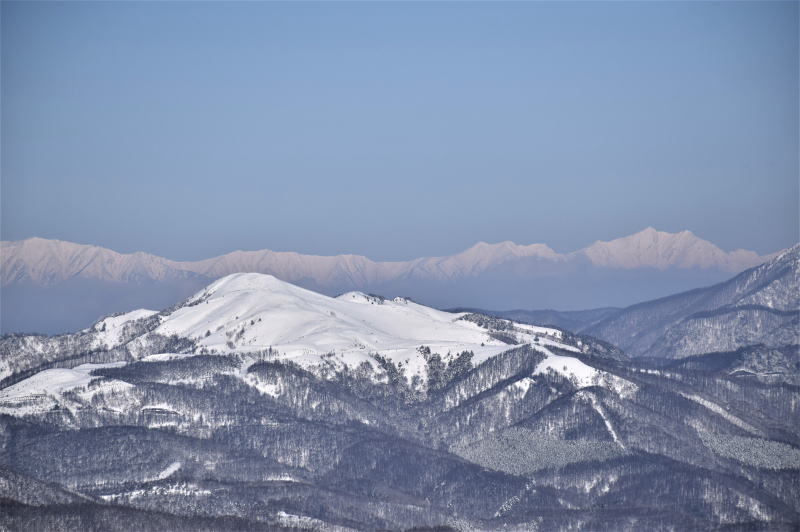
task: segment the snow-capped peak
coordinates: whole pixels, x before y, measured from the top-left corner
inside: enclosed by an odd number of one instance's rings
[[[599,241],[576,253],[584,255],[596,266],[627,269],[647,267],[661,269],[672,267],[685,268],[704,268],[717,267],[724,270],[734,272],[759,264],[763,259],[753,252],[738,250],[729,253],[722,250],[713,244],[694,235],[691,231],[685,230],[678,233],[663,232],[649,227],[635,234],[607,242]]]
[[[270,275],[247,273],[223,277],[189,299],[185,305],[165,316],[155,333],[191,338],[202,348],[215,351],[248,353],[270,350],[282,358],[290,359],[304,366],[312,367],[326,361],[351,367],[374,362],[373,355],[378,354],[407,368],[409,378],[424,373],[426,361],[419,351],[423,345],[446,358],[470,350],[479,361],[509,349],[509,345],[493,336],[489,330],[469,320],[461,319],[464,315],[445,312],[414,303],[404,298],[387,299],[358,292],[349,292],[333,298],[284,282]],[[520,341],[529,342],[541,336],[541,346],[559,341],[561,331],[520,325]]]
[[[215,281],[195,295],[193,299],[198,299],[210,296],[214,294],[225,294],[240,291],[262,291],[289,290],[293,289],[307,292],[311,292],[281,280],[271,274],[253,273],[234,273],[223,277]]]

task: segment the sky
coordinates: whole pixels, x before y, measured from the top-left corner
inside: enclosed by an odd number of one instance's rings
[[[18,3],[2,1],[0,234],[5,241],[37,236],[100,245],[124,252],[142,250],[179,260],[199,259],[238,249],[268,249],[320,254],[354,253],[385,261],[455,253],[479,241],[545,242],[562,253],[652,227],[673,232],[688,229],[725,249],[745,248],[765,253],[793,245],[798,237],[798,2],[428,3],[150,3]]]

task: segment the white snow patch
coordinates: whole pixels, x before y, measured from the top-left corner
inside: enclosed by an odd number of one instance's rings
[[[269,476],[264,479],[265,481],[284,482],[291,482],[298,483],[303,481],[290,475],[286,474],[281,474],[279,475]]]
[[[100,346],[112,347],[120,344],[122,340],[121,335],[123,330],[123,326],[129,322],[149,317],[158,313],[157,311],[145,309],[138,309],[120,315],[107,317],[94,324],[91,328],[83,330],[87,332],[91,331],[95,333],[93,344],[94,347],[102,347]]]
[[[99,378],[89,374],[96,369],[125,366],[126,362],[115,362],[102,364],[83,364],[71,369],[65,368],[55,368],[41,371],[32,376],[17,383],[0,390],[0,412],[16,416],[40,413],[49,410],[63,402],[62,394],[68,391],[85,388],[93,381]],[[103,387],[92,390],[85,390],[81,393],[81,397],[86,400],[90,400],[95,394],[102,392],[119,392],[129,389],[132,385],[123,381],[110,380]],[[71,408],[70,404],[64,404],[67,408]]]
[[[559,340],[563,338],[563,334],[561,330],[522,323],[518,323],[514,323],[515,328],[524,330],[532,334],[549,336]]]
[[[518,393],[519,393],[520,397],[524,397],[531,385],[534,381],[529,377],[521,379],[514,383],[508,388],[510,388]]]
[[[126,362],[117,362],[102,364],[83,364],[71,369],[63,368],[57,368],[44,370],[32,376],[6,388],[0,390],[0,402],[11,401],[36,395],[59,394],[68,390],[88,385],[93,380],[99,377],[90,376],[91,371],[98,369],[124,366]]]
[[[170,495],[183,496],[181,497],[192,496],[206,496],[211,495],[211,491],[192,483],[178,483],[167,486],[154,486],[144,489],[139,489],[130,491],[104,495],[99,496],[104,500],[109,501],[130,500],[149,495],[159,496]]]
[[[739,418],[728,412],[721,406],[708,400],[696,395],[679,392],[682,396],[695,402],[716,413],[735,425],[751,433],[758,435],[762,435],[761,431],[750,425]]]
[[[163,480],[169,477],[179,470],[182,464],[178,461],[171,464],[155,477],[159,480]]]
[[[161,353],[157,354],[153,354],[145,356],[139,360],[145,362],[152,362],[169,361],[176,360],[193,357],[198,355],[192,353]]]
[[[278,383],[266,383],[259,380],[255,378],[251,378],[248,382],[263,394],[268,395],[274,398],[279,397],[282,393],[282,386]]]
[[[610,418],[604,408],[597,400],[597,399],[593,393],[582,393],[582,397],[587,398],[603,420],[606,427],[612,438],[622,449],[626,449],[626,448],[612,424]]]
[[[275,519],[280,526],[294,528],[299,528],[317,530],[346,531],[353,530],[348,528],[332,525],[318,519],[306,516],[302,516],[294,514],[290,514],[280,510],[275,516]]]
[[[571,379],[579,387],[589,386],[595,383],[599,376],[600,372],[576,358],[556,355],[552,354],[549,350],[542,348],[537,349],[546,355],[546,359],[539,363],[535,369],[533,374],[542,374],[550,370],[563,375]]]

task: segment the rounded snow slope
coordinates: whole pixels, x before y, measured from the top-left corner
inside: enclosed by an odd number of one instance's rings
[[[60,395],[64,392],[85,387],[98,377],[92,375],[93,370],[105,368],[116,368],[124,366],[126,362],[112,362],[114,363],[96,364],[88,363],[71,368],[56,368],[44,370],[24,380],[0,390],[0,412],[17,416],[50,410],[54,405],[58,404]],[[129,388],[133,385],[118,380],[108,379],[107,386],[119,388]]]
[[[457,319],[461,315],[440,311],[401,299],[389,300],[354,292],[333,298],[304,289],[265,274],[246,273],[230,275],[219,280],[189,300],[188,304],[166,317],[157,332],[195,338],[203,346],[222,350],[253,351],[272,347],[285,354],[316,355],[332,352],[373,352],[415,349],[421,345],[434,345],[454,351],[480,345],[499,346],[504,344],[489,337],[487,332],[473,323]]]
[[[310,291],[280,280],[272,275],[256,273],[235,273],[223,277],[217,280],[194,296],[190,301],[195,301],[208,296],[216,294],[225,294],[243,291],[278,291],[291,289],[297,292],[307,292],[313,294],[317,294]]]
[[[283,282],[269,275],[249,273],[232,275],[219,280],[200,292],[185,305],[166,317],[156,332],[166,335],[174,334],[196,340],[200,347],[223,352],[256,352],[271,348],[277,358],[288,358],[310,370],[330,364],[354,368],[364,363],[375,367],[373,355],[378,354],[401,366],[410,382],[418,375],[424,383],[427,373],[427,360],[419,348],[423,346],[440,355],[446,363],[463,351],[473,351],[473,364],[478,364],[514,347],[491,336],[489,331],[473,321],[458,319],[465,315],[444,312],[415,303],[403,298],[388,299],[352,291],[333,298]],[[561,332],[554,329],[516,324],[518,340],[525,343],[536,342],[533,347],[554,360],[541,368],[575,374],[580,383],[595,375],[576,360],[552,355],[549,346],[575,351],[580,349],[560,343]],[[270,387],[264,393],[275,393]]]
[[[94,330],[96,331],[112,329],[116,329],[129,322],[149,317],[158,313],[158,311],[145,309],[137,309],[131,311],[106,317],[97,322],[90,328],[84,330]]]
[[[93,333],[93,339],[90,347],[97,349],[109,349],[120,344],[126,338],[131,339],[130,331],[126,335],[126,326],[131,323],[151,317],[158,313],[157,311],[145,309],[137,309],[135,310],[102,318],[89,328],[83,330],[83,332]]]

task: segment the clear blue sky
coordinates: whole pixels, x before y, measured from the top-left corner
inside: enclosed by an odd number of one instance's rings
[[[742,247],[768,253],[798,241],[798,2],[789,3],[147,3],[3,3],[2,8],[2,239],[40,236],[102,245],[121,251],[143,250],[177,259],[201,258],[233,250],[266,248],[324,254],[359,253],[381,260],[454,253],[478,241],[546,242],[562,252],[652,226],[669,231],[688,229],[726,249]]]

